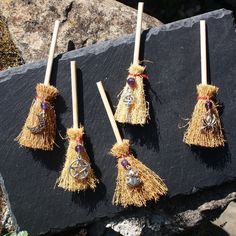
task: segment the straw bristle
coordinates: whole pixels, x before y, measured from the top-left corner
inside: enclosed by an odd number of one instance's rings
[[[91,167],[89,170],[88,176],[84,179],[78,179],[70,175],[69,170],[72,162],[76,161],[78,157],[77,158],[77,153],[75,149],[77,144],[77,139],[79,139],[81,144],[83,145],[83,139],[84,129],[85,128],[81,127],[78,129],[71,128],[67,130],[67,134],[69,139],[69,144],[63,169],[57,181],[57,185],[62,188],[68,191],[77,192],[90,188],[94,190],[95,190],[96,186],[99,181],[98,180],[95,176],[93,171]],[[84,147],[83,150],[80,154],[83,160],[87,161],[89,163],[90,161],[87,153]]]
[[[149,114],[149,108],[148,104],[145,99],[144,85],[142,76],[135,76],[135,84],[134,88],[130,88],[130,87],[127,82],[121,93],[120,97],[115,114],[115,118],[118,122],[123,123],[138,124],[143,125],[148,122]],[[131,65],[129,69],[129,73],[135,75],[139,74],[143,74],[145,67],[138,65]],[[132,95],[134,99],[134,103],[129,108],[124,101],[124,99],[130,92],[131,90],[132,94]]]
[[[111,154],[116,157],[120,157],[117,163],[118,173],[115,192],[113,198],[113,204],[118,205],[122,205],[123,207],[127,207],[131,205],[139,207],[146,206],[147,201],[152,200],[157,201],[161,196],[166,194],[168,190],[167,186],[165,184],[161,178],[154,172],[147,167],[139,161],[130,153],[129,148],[129,141],[124,139],[122,144],[115,144],[111,150]],[[130,187],[126,182],[126,176],[127,170],[122,164],[122,158],[121,157],[125,157],[132,169],[138,171],[139,175],[139,179],[141,180],[141,184],[135,187]]]
[[[34,149],[51,150],[53,149],[56,132],[56,115],[53,107],[51,103],[58,93],[58,90],[54,87],[50,85],[46,85],[39,83],[36,87],[36,97],[32,104],[27,118],[21,132],[16,139],[20,145],[26,147]],[[42,132],[35,134],[30,131],[29,127],[37,127],[39,124],[39,120],[38,116],[42,111],[41,102],[42,104],[42,97],[47,103],[47,108],[45,111],[45,127]]]
[[[214,101],[215,96],[218,90],[217,86],[209,85],[205,85],[201,84],[197,86],[197,92],[199,97],[208,97],[208,99],[212,104],[211,112],[215,117],[215,126],[214,130],[208,129],[203,129],[203,120],[206,114],[206,100],[202,99],[198,99],[197,104],[196,104],[187,130],[184,136],[183,142],[187,144],[192,145],[215,148],[214,147],[224,146],[224,142],[225,142],[221,126],[220,118],[218,113],[217,106]]]

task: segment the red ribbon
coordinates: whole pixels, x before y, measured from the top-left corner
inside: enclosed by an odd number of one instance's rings
[[[130,154],[129,150],[128,152],[120,155],[121,156],[116,156],[117,159],[121,158],[125,158],[130,155]]]
[[[210,100],[209,96],[199,96],[198,95],[197,100]]]
[[[149,79],[149,77],[145,74],[130,74],[127,76],[133,76],[134,77],[138,76],[144,78],[145,79]]]
[[[78,145],[79,143],[81,146],[81,143],[82,137],[76,137],[75,139]]]

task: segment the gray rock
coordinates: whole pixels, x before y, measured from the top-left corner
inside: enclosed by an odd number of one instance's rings
[[[236,192],[230,193],[224,198],[202,203],[203,196],[209,199],[212,198],[219,198],[219,196],[225,195],[225,191],[230,192],[235,186],[236,182],[233,186],[222,187],[224,193],[222,194],[215,189],[210,194],[205,191],[197,194],[198,195],[189,199],[185,197],[176,201],[174,206],[175,210],[173,211],[168,209],[168,203],[163,203],[159,210],[150,212],[149,212],[147,216],[147,211],[139,212],[138,216],[132,216],[126,215],[126,217],[117,217],[112,220],[106,224],[106,227],[111,228],[116,232],[124,236],[138,236],[142,235],[149,236],[154,236],[171,235],[175,233],[180,233],[200,225],[208,220],[213,219],[218,216],[225,210],[229,203],[236,200]],[[192,203],[192,209],[190,210],[185,206]],[[232,219],[227,218],[229,221],[233,219],[233,216],[231,215]],[[235,228],[232,224],[231,229]],[[179,213],[179,208],[181,210]]]
[[[0,174],[0,235],[3,230],[7,230],[8,232],[12,232],[18,229],[18,228],[16,225],[16,221],[12,212],[11,209],[7,193],[4,186],[4,182]]]
[[[119,233],[124,236],[140,236],[144,227],[145,227],[147,219],[144,217],[139,218],[131,217],[132,218],[126,217],[125,219],[121,219],[114,221],[109,222],[106,226],[107,228],[111,228],[115,231]]]
[[[216,226],[220,227],[231,236],[236,236],[236,200],[235,202],[231,202],[227,207],[225,211],[221,214],[219,218],[214,221],[213,224],[218,225]]]
[[[92,0],[88,1],[80,0],[19,0],[17,1],[12,0],[8,1],[0,1],[0,11],[7,20],[9,29],[13,40],[20,50],[25,61],[30,62],[39,59],[47,58],[51,36],[51,32],[53,31],[54,21],[59,18],[62,22],[59,33],[56,53],[62,53],[75,48],[79,48],[93,44],[96,42],[116,38],[120,36],[134,32],[136,21],[136,10],[120,3],[114,0]],[[161,25],[160,21],[144,13],[143,22],[143,29]]]

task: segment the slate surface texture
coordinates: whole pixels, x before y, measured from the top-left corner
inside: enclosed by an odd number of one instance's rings
[[[132,140],[134,153],[145,164],[160,175],[165,181],[169,189],[169,193],[166,201],[173,196],[189,194],[201,189],[222,184],[235,179],[236,175],[236,76],[235,56],[236,52],[236,38],[234,20],[231,12],[224,9],[169,24],[143,32],[141,50],[141,60],[149,60],[153,63],[144,62],[150,79],[146,83],[147,98],[150,103],[151,122],[143,127],[120,126],[125,137]],[[20,131],[26,117],[33,98],[35,94],[35,84],[43,81],[46,61],[41,61],[5,71],[0,73],[0,105],[1,109],[0,122],[0,171],[3,178],[11,209],[19,228],[28,230],[31,235],[41,235],[88,223],[103,217],[109,217],[129,211],[137,211],[133,207],[124,211],[122,207],[118,207],[111,204],[117,172],[115,158],[107,154],[115,141],[111,128],[96,86],[97,81],[102,80],[111,102],[114,106],[118,103],[117,96],[124,86],[128,68],[132,60],[134,41],[134,34],[116,40],[99,43],[89,47],[59,55],[55,60],[53,71],[52,82],[59,89],[60,94],[55,103],[57,114],[58,129],[64,136],[66,128],[72,126],[70,79],[70,60],[76,60],[78,68],[78,84],[80,121],[84,124],[86,135],[85,140],[88,153],[92,161],[96,174],[100,179],[100,184],[95,192],[89,191],[79,194],[72,194],[54,186],[63,164],[67,143],[58,136],[56,141],[60,148],[56,147],[53,152],[33,151],[19,147],[14,139]],[[199,19],[207,19],[208,37],[209,75],[211,83],[219,87],[218,101],[222,104],[220,111],[227,143],[225,148],[211,150],[191,149],[181,142],[185,128],[181,129],[177,126],[186,122],[181,118],[189,118],[196,102],[196,84],[200,83],[200,60]]]

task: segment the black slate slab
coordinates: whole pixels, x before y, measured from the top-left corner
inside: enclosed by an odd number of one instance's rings
[[[143,59],[153,63],[145,62],[150,79],[147,83],[146,89],[148,94],[152,119],[149,125],[142,128],[126,126],[121,129],[125,137],[132,139],[134,152],[140,160],[164,178],[169,190],[169,198],[181,194],[188,194],[202,188],[218,185],[236,178],[236,80],[236,67],[235,63],[236,47],[236,37],[232,13],[226,10],[219,10],[213,12],[169,24],[159,28],[154,28],[143,33],[141,54]],[[102,217],[110,217],[123,212],[123,208],[111,205],[116,176],[116,159],[107,154],[115,141],[109,122],[97,90],[96,82],[102,80],[113,104],[117,105],[117,95],[124,86],[127,70],[132,59],[134,40],[133,35],[111,41],[96,44],[92,46],[60,55],[56,58],[53,73],[52,83],[58,87],[60,94],[55,104],[58,118],[58,128],[64,135],[66,127],[72,126],[70,86],[70,71],[69,66],[70,60],[76,60],[78,67],[78,79],[80,120],[84,124],[86,133],[86,148],[92,160],[94,169],[101,182],[95,192],[90,191],[80,194],[73,194],[54,187],[63,163],[67,142],[57,137],[57,142],[60,147],[51,152],[32,151],[27,149],[20,148],[14,140],[20,131],[26,117],[34,95],[34,88],[37,83],[43,81],[45,70],[45,61],[30,64],[0,73],[0,104],[1,108],[0,123],[0,170],[8,196],[11,209],[14,215],[18,226],[29,231],[30,235],[38,235],[61,230],[78,225],[86,224]],[[196,102],[196,92],[195,85],[200,83],[199,19],[206,19],[208,28],[209,53],[209,71],[211,82],[220,87],[218,99],[223,105],[220,109],[226,137],[228,141],[226,148],[208,151],[208,150],[191,149],[182,143],[184,129],[179,129],[177,124],[184,123],[182,118],[190,117]]]

